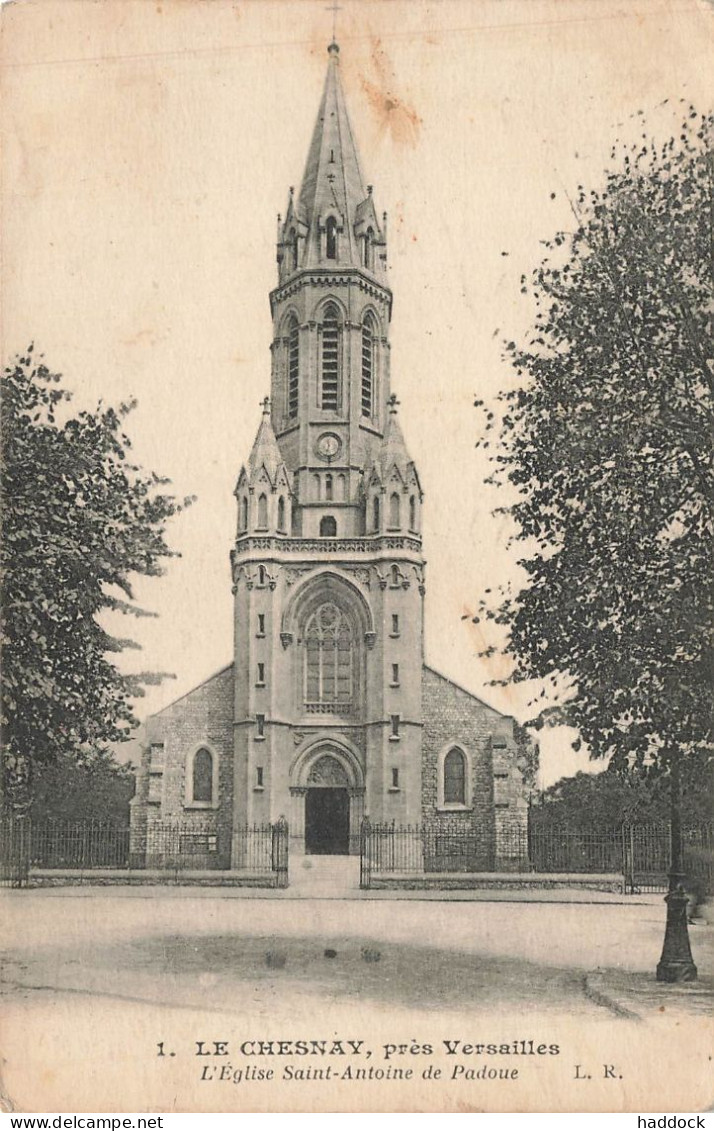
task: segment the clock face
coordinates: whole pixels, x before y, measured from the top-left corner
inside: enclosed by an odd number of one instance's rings
[[[318,439],[316,445],[316,451],[319,457],[327,460],[332,459],[339,453],[341,446],[341,442],[340,437],[333,433],[324,433]]]

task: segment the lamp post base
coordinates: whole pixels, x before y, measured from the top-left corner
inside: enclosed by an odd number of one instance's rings
[[[667,904],[667,916],[665,936],[662,953],[656,972],[657,982],[676,983],[696,981],[698,976],[697,968],[693,961],[689,940],[687,924],[687,897],[681,883],[664,897]]]

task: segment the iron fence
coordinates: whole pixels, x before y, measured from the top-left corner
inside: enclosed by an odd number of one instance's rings
[[[629,825],[622,828],[622,856],[626,890],[633,892],[661,892],[667,890],[671,854],[670,831],[669,824],[643,826]],[[704,825],[683,829],[683,866],[688,886],[698,888],[702,894],[714,894],[714,825]]]
[[[187,873],[216,872],[218,881],[221,873],[230,872],[232,881],[239,875],[270,879],[275,887],[286,887],[288,874],[288,827],[285,821],[239,826],[228,832],[181,822],[154,822],[143,830],[101,821],[65,821],[32,822],[29,818],[8,818],[0,821],[0,886],[23,886],[35,877],[70,879],[94,873],[95,877],[126,873],[127,880],[134,873],[160,872],[160,881],[177,880]]]
[[[128,827],[118,826],[112,822],[52,820],[45,823],[31,823],[29,839],[30,868],[60,869],[125,868],[129,866],[129,853],[130,837]]]
[[[536,828],[501,830],[491,848],[475,834],[444,831],[428,825],[373,824],[366,819],[362,825],[360,841],[360,875],[362,887],[369,887],[374,875],[410,876],[443,873],[521,872],[546,877],[558,874],[583,876],[614,875],[622,877],[623,889],[628,892],[663,892],[667,891],[670,860],[670,826],[629,826],[597,830],[575,830],[567,828]],[[714,893],[714,826],[701,826],[684,830],[684,863],[688,883],[704,893]]]
[[[0,822],[0,887],[21,887],[27,884],[30,862],[30,822],[28,818],[2,818]]]

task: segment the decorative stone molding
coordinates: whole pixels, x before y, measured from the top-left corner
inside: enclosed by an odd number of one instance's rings
[[[343,567],[344,571],[352,576],[361,584],[370,589],[371,581],[371,576],[369,568],[365,567]]]
[[[291,632],[284,631],[280,633],[280,638],[283,649],[287,649],[293,640],[293,633]]]
[[[372,649],[376,642],[376,632],[370,631],[364,633],[364,637],[365,643],[368,649]]]
[[[290,567],[286,567],[284,571],[286,586],[290,587],[309,571],[308,569],[304,568]]]
[[[311,766],[307,781],[307,786],[349,786],[349,780],[344,767],[330,754],[326,753],[317,759]]]
[[[294,553],[319,553],[329,550],[330,554],[337,552],[347,553],[370,554],[387,550],[421,552],[421,538],[406,536],[382,536],[368,535],[363,538],[336,539],[314,538],[296,538],[281,536],[256,536],[241,532],[236,538],[236,549],[239,554],[255,550],[273,550]]]

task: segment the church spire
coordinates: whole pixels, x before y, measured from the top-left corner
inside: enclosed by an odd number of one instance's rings
[[[372,187],[364,184],[357,148],[348,113],[340,76],[339,46],[333,39],[328,48],[328,66],[320,105],[309,148],[301,186],[296,201],[291,189],[287,213],[281,232],[278,257],[281,265],[281,282],[297,269],[320,266],[361,267],[381,276],[386,266],[386,245],[372,197]]]

